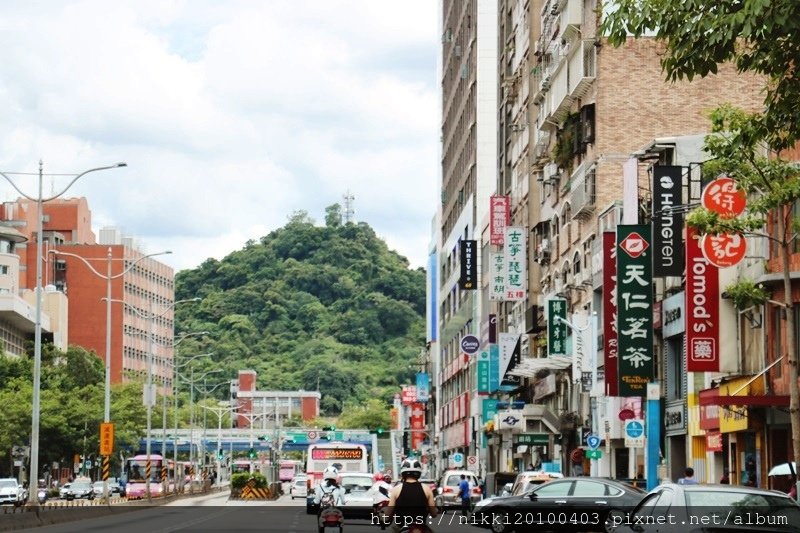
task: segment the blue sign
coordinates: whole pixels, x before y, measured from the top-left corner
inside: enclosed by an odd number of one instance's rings
[[[496,344],[491,344],[489,348],[490,356],[489,392],[491,393],[497,391],[500,386],[500,377],[499,373],[500,359],[500,355],[499,346]]]
[[[464,457],[462,453],[458,452],[457,452],[452,455],[452,460],[454,464],[458,465],[462,465],[463,463]]]
[[[594,434],[591,434],[586,437],[587,446],[588,445],[590,449],[595,450],[599,447],[601,441],[600,437]]]
[[[425,372],[420,372],[416,374],[416,379],[417,401],[422,402],[429,402],[430,387],[430,383],[429,374]]]
[[[638,438],[642,436],[644,432],[644,428],[642,423],[637,420],[629,420],[626,424],[625,429],[626,433],[629,438]]]

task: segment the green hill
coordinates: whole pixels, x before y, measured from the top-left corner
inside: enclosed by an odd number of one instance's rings
[[[410,365],[424,345],[425,278],[423,269],[411,270],[405,258],[390,250],[367,223],[341,224],[339,205],[328,206],[325,226],[316,226],[305,211],[293,214],[285,226],[220,260],[209,259],[197,268],[176,274],[176,300],[201,297],[203,302],[176,307],[176,334],[208,330],[211,334],[201,342],[189,342],[194,348],[215,352],[212,361],[199,360],[198,368],[222,368],[214,377],[234,378],[241,369],[256,369],[259,389],[321,390],[323,414],[337,415],[346,404],[364,404],[369,397],[390,401],[400,384],[409,383],[416,369]],[[228,394],[226,386],[216,391],[221,399]],[[182,355],[193,355],[184,349]]]

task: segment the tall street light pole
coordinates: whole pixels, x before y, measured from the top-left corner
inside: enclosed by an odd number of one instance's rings
[[[76,254],[57,250],[49,250],[49,252],[57,256],[71,257],[79,260],[85,264],[93,274],[106,281],[106,299],[105,366],[104,416],[104,423],[111,423],[110,406],[111,374],[111,337],[112,325],[111,321],[112,281],[125,275],[138,264],[145,259],[161,255],[171,254],[171,251],[167,251],[144,255],[139,257],[118,274],[112,276],[112,248],[108,246],[106,259],[107,274],[103,275],[91,265],[88,259]],[[108,481],[103,475],[103,499],[108,502]]]
[[[190,467],[192,470],[192,478],[190,481],[190,492],[193,493],[194,485],[194,438],[194,393],[195,387],[194,383],[195,379],[194,372],[194,367],[190,367],[190,378],[188,382],[190,386],[190,434],[189,455]],[[198,378],[204,377],[210,374],[222,371],[222,369],[213,369],[204,373],[200,376]]]
[[[33,382],[32,417],[29,477],[33,476],[34,481],[38,479],[39,469],[40,394],[42,338],[41,323],[42,301],[42,272],[43,250],[42,242],[43,226],[43,204],[62,196],[79,179],[88,173],[128,166],[124,161],[113,165],[94,168],[82,172],[74,176],[67,186],[58,193],[46,198],[43,197],[43,163],[40,159],[38,177],[38,196],[34,198],[24,193],[6,173],[0,172],[0,176],[7,180],[20,195],[31,201],[35,201],[37,205],[37,237],[36,260],[36,294],[35,317]],[[29,494],[29,505],[38,506],[38,500],[37,491],[31,490]]]

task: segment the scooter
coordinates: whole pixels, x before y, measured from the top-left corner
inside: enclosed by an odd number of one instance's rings
[[[319,528],[319,533],[343,533],[343,523],[344,519],[342,511],[334,507],[326,507],[320,511],[318,520]]]
[[[389,522],[385,518],[385,510],[388,506],[389,500],[387,499],[374,504],[373,505],[373,513],[374,517],[376,517],[381,529],[381,530],[385,530]]]
[[[43,504],[47,501],[48,497],[48,493],[47,489],[41,488],[39,490],[38,488],[37,496],[39,504]]]

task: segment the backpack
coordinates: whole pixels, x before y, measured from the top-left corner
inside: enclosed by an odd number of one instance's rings
[[[333,507],[335,504],[335,497],[333,491],[327,492],[323,488],[323,494],[320,500],[320,507],[324,508],[329,507]]]

